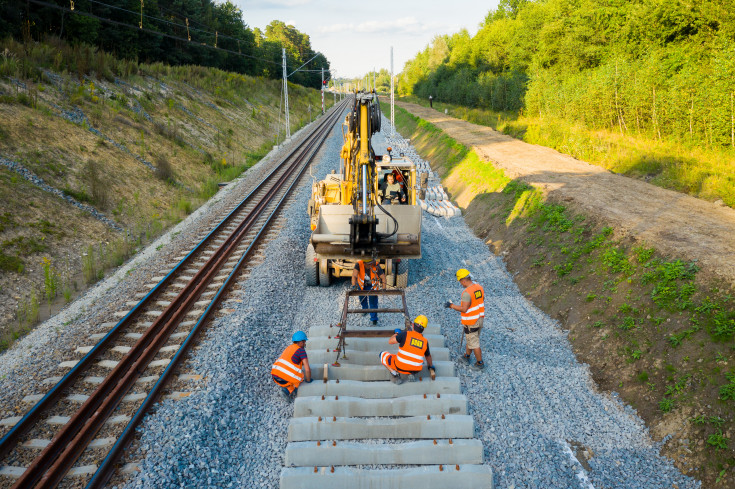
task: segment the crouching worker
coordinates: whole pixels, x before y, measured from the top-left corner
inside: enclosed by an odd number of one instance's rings
[[[433,379],[435,376],[435,368],[433,365],[428,341],[422,334],[428,323],[427,317],[421,314],[415,318],[412,331],[402,331],[397,329],[395,334],[389,340],[389,344],[398,344],[399,348],[397,354],[393,355],[386,351],[381,352],[379,356],[381,363],[388,369],[391,374],[391,382],[398,384],[403,383],[400,374],[412,375],[422,371],[424,359],[425,357]]]
[[[308,339],[305,333],[301,331],[298,331],[292,335],[292,344],[287,347],[273,365],[271,372],[273,379],[281,388],[281,393],[286,400],[290,400],[295,395],[300,384],[304,381],[308,383],[312,382],[310,368],[305,348],[306,343]]]

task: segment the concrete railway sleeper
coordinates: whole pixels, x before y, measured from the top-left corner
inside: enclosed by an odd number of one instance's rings
[[[430,344],[437,376],[433,381],[426,368],[411,381],[398,385],[389,381],[390,374],[378,361],[379,352],[387,350],[395,352],[397,345],[388,345],[389,330],[379,337],[380,331],[369,327],[348,329],[332,326],[315,325],[309,329],[307,349],[314,381],[300,385],[294,403],[294,413],[288,427],[288,439],[280,481],[280,489],[378,488],[424,489],[454,487],[491,489],[493,485],[492,468],[483,464],[483,444],[475,438],[474,418],[467,414],[467,399],[460,391],[460,386],[438,325],[429,325],[424,332]],[[338,362],[330,364],[338,353]]]
[[[64,362],[72,369],[45,395],[29,396],[38,402],[0,438],[0,457],[9,460],[27,459],[27,450],[32,447],[41,450],[28,467],[0,466],[0,484],[3,488],[10,482],[14,488],[55,487],[68,475],[86,475],[89,487],[101,487],[110,475],[116,459],[132,436],[134,429],[160,394],[167,380],[194,341],[194,337],[224,296],[229,285],[259,245],[282,205],[340,116],[344,105],[335,108],[228,216],[212,229],[195,248],[184,257],[156,284],[129,310],[115,313],[118,323],[105,323],[109,328],[94,346],[79,348],[77,353],[87,353],[80,361]],[[99,461],[98,448],[108,446],[114,443],[99,467],[95,465],[78,466],[93,447]],[[113,438],[93,441],[102,428],[114,424],[115,419],[128,425]],[[120,402],[139,403],[134,416],[113,417]],[[140,385],[142,380],[144,384],[155,383],[149,392],[128,393],[134,385]],[[47,433],[52,425],[52,440],[34,439],[37,433]],[[123,340],[135,342],[132,346],[115,344]]]

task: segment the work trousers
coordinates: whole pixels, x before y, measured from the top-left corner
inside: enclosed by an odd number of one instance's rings
[[[378,296],[359,296],[361,307],[363,309],[378,309]],[[377,321],[378,317],[377,313],[371,312],[370,317],[371,321]],[[372,287],[366,283],[362,290],[371,290]]]

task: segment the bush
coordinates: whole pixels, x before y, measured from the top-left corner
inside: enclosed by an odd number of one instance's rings
[[[91,193],[91,202],[101,209],[106,209],[109,204],[109,187],[107,179],[103,177],[104,173],[99,163],[93,160],[88,160],[84,167],[82,174],[82,178]]]
[[[156,167],[155,174],[159,179],[168,183],[172,183],[174,180],[174,173],[172,168],[169,162],[166,158],[162,156],[158,156],[156,159]]]

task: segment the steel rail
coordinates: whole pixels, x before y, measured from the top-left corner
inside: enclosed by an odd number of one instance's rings
[[[37,415],[53,403],[90,364],[98,354],[102,350],[116,337],[119,330],[128,325],[133,318],[148,305],[152,297],[169,284],[173,276],[190,261],[192,256],[209,243],[214,235],[218,233],[249,201],[276,173],[281,170],[286,161],[302,148],[307,140],[303,140],[293,149],[282,160],[253,190],[246,195],[237,207],[221,220],[219,224],[202,239],[158,284],[103,337],[49,392],[33,406],[15,426],[0,439],[0,458],[4,458],[11,449],[16,445],[18,440],[37,419]]]
[[[14,487],[29,487],[40,479],[45,485],[54,485],[60,481],[86,445],[75,443],[84,439],[91,440],[106,419],[105,414],[113,410],[178,324],[177,319],[182,318],[235,249],[240,240],[259,218],[261,212],[277,193],[271,191],[247,216],[219,249],[223,252],[214,254],[189,282],[187,289],[182,290],[177,297],[124,358],[118,364],[113,371],[86,401],[71,421],[56,435],[51,443],[17,482]],[[103,339],[93,350],[98,352],[126,321],[131,319],[189,258],[205,244],[264,184],[279,169],[285,164],[286,159],[274,170],[214,229],[131,311]],[[305,148],[286,171],[281,175],[271,189],[281,186],[288,180],[298,166],[298,162],[310,152],[312,157],[316,150],[308,151],[314,146],[313,142],[300,144],[288,157]],[[71,383],[71,371],[33,409],[34,413],[28,413],[21,422],[29,420],[32,414],[39,415],[44,400],[48,404],[55,390],[58,396],[65,386]],[[324,133],[326,128],[331,129],[339,114],[338,109],[316,129],[315,133]],[[22,430],[17,426],[2,439],[4,449],[9,452],[8,441],[13,438],[17,441]],[[42,475],[38,468],[42,466],[46,467],[55,460],[51,471]],[[76,422],[85,419],[84,430],[74,428]],[[89,364],[92,351],[79,362]],[[56,456],[60,445],[64,446],[60,460]],[[296,180],[300,177],[307,165],[303,165]],[[121,376],[125,380],[115,383],[114,379]],[[72,461],[64,468],[68,460]],[[124,374],[129,367],[133,368]],[[213,307],[211,303],[207,311]]]
[[[238,206],[222,219],[218,225],[211,231],[152,289],[140,300],[138,304],[125,315],[86,355],[13,426],[0,440],[0,459],[4,458],[18,443],[20,438],[34,425],[42,412],[49,408],[78,377],[90,366],[92,362],[109,343],[118,336],[118,332],[126,327],[149,304],[153,297],[170,283],[173,277],[180,269],[189,264],[193,255],[209,244],[214,235],[218,234],[229,222],[236,215],[249,203],[251,198],[266,185],[271,178],[308,142],[308,138],[302,141],[284,157],[280,163],[251,191],[245,196]]]
[[[113,472],[115,463],[134,434],[136,428],[152,405],[157,399],[165,383],[183,358],[196,337],[202,326],[215,309],[253,250],[260,244],[259,239],[290,194],[292,190],[299,182],[308,165],[308,163],[302,166],[300,171],[279,201],[269,216],[266,222],[245,251],[234,268],[218,291],[177,352],[133,417],[87,485],[85,489],[97,489],[104,486]],[[313,152],[308,158],[309,164],[323,143],[325,138],[320,138]],[[341,112],[338,108],[335,121]]]

